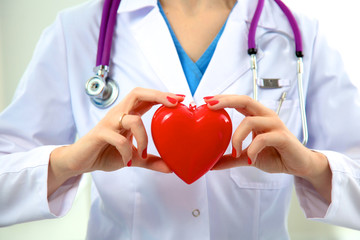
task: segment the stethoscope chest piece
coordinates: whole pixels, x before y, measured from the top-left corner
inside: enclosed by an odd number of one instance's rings
[[[113,80],[107,76],[108,68],[107,66],[99,66],[94,69],[95,73],[95,76],[89,79],[86,84],[85,89],[87,94],[90,98],[90,101],[97,107],[103,109],[108,107],[113,104],[116,100],[119,94],[119,89],[117,83]]]

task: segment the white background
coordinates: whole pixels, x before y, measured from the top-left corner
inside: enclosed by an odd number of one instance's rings
[[[86,1],[87,0],[0,0],[0,110],[4,109],[10,102],[17,84],[30,60],[33,50],[42,30],[47,26],[52,23],[58,11],[67,7]],[[302,12],[312,17],[319,19],[321,29],[326,34],[331,45],[340,51],[350,76],[356,84],[360,86],[359,71],[360,18],[358,1],[354,0],[283,0],[291,9]],[[84,239],[90,203],[89,198],[90,181],[88,176],[80,189],[75,205],[69,215],[62,219],[56,220],[47,220],[38,222],[28,223],[0,229],[0,240],[7,240],[36,240],[77,240]],[[331,226],[306,220],[298,205],[297,200],[293,197],[289,220],[289,230],[291,238],[295,240],[309,239],[324,240],[360,240],[360,232],[343,228]]]

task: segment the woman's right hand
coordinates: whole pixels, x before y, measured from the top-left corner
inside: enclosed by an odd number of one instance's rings
[[[162,92],[155,90],[140,88],[135,88],[117,105],[113,107],[99,123],[89,132],[75,143],[71,145],[55,149],[51,154],[50,159],[48,177],[48,196],[50,195],[69,178],[88,172],[97,170],[108,171],[113,171],[129,165],[146,168],[165,173],[172,172],[159,156],[147,155],[147,150],[148,138],[141,117],[145,113],[153,106],[157,104],[162,104],[168,107],[173,107],[183,100],[185,96]],[[133,145],[133,136],[137,143],[137,149]]]

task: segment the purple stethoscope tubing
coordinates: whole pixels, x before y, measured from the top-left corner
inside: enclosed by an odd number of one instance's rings
[[[255,39],[256,31],[261,14],[264,6],[264,0],[259,0],[250,26],[248,37],[248,49],[249,54],[256,54],[256,43]]]
[[[288,7],[280,0],[274,0],[278,5],[284,13],[288,20],[293,32],[295,41],[296,49],[296,56],[299,57],[303,57],[302,53],[303,53],[302,39],[301,32],[298,25],[296,20],[294,16]]]
[[[110,56],[111,47],[114,29],[116,22],[116,16],[117,10],[121,0],[105,0],[103,8],[100,30],[99,38],[98,43],[98,50],[97,55],[96,66],[100,65],[109,66]],[[280,0],[274,0],[278,5],[281,9],[287,18],[294,34],[296,49],[296,54],[298,57],[302,56],[303,49],[301,33],[298,24],[289,8]],[[255,39],[256,31],[260,17],[262,13],[264,5],[264,0],[259,0],[250,26],[248,38],[248,42],[249,54],[256,53],[256,43]]]
[[[97,55],[96,66],[102,65],[109,66],[111,47],[114,29],[116,22],[116,16],[117,10],[121,0],[105,0],[103,8],[102,18],[101,22],[99,38],[98,43],[98,50]],[[289,8],[280,0],[274,0],[278,5],[284,13],[287,18],[292,29],[294,34],[296,49],[296,55],[300,57],[303,51],[301,33],[298,24]],[[264,5],[264,0],[259,0],[250,26],[248,38],[248,42],[249,54],[256,53],[256,43],[255,39],[256,31],[260,17],[262,13]]]
[[[112,42],[115,25],[116,24],[117,10],[121,0],[105,0],[103,8],[99,37],[98,44],[98,49],[96,62],[96,66],[102,65],[105,66],[109,66],[111,49]]]
[[[301,33],[298,25],[296,20],[294,16],[288,7],[280,0],[274,0],[283,12],[284,14],[287,18],[292,29],[294,36],[296,48],[296,56],[299,57],[303,57],[302,52],[303,52],[302,39]],[[256,43],[255,39],[256,31],[260,17],[262,13],[264,5],[264,0],[259,0],[250,26],[248,38],[248,51],[250,55],[252,54],[256,54]]]
[[[97,66],[101,65],[102,60],[102,56],[104,49],[105,36],[107,24],[108,24],[109,16],[111,5],[112,0],[105,0],[102,13],[102,17],[101,21],[99,37],[98,42],[97,54],[96,65]]]

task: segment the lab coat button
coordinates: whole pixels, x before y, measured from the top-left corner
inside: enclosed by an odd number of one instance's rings
[[[196,209],[192,211],[192,215],[195,217],[201,216],[200,215],[200,210],[198,209]]]

